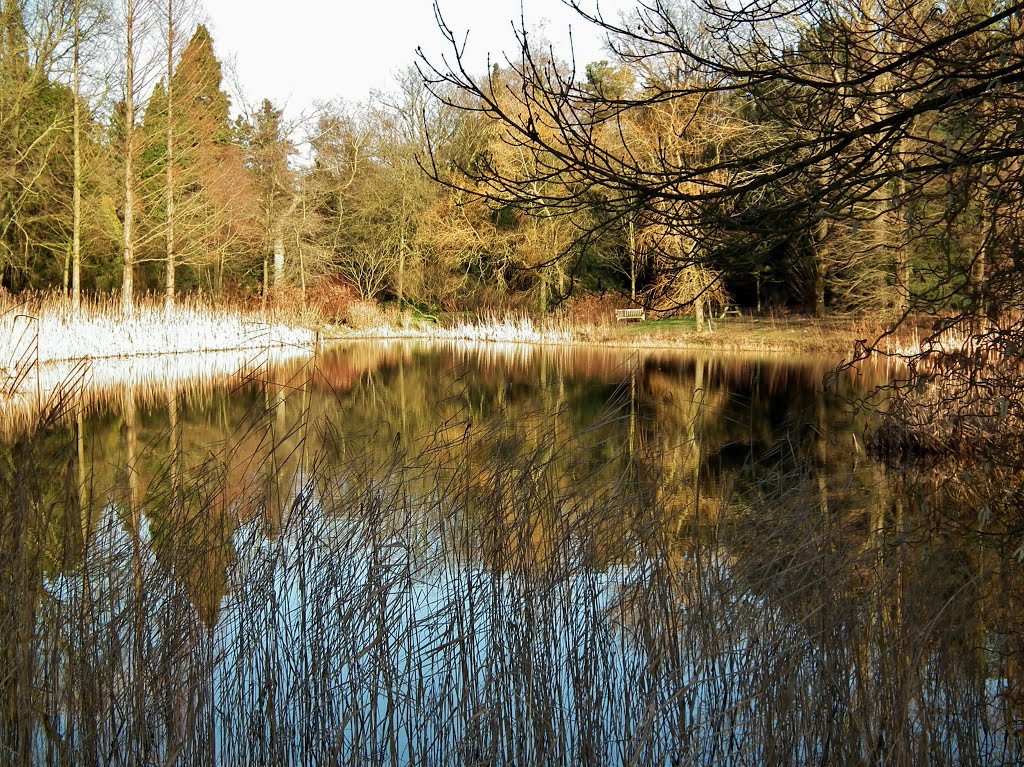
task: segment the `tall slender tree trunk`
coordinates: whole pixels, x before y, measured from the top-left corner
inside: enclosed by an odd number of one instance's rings
[[[283,229],[280,225],[275,228],[273,244],[273,287],[275,291],[281,288],[284,283],[285,253]]]
[[[631,301],[636,302],[637,271],[636,252],[635,226],[633,216],[631,216],[628,225],[628,244],[630,263],[630,275]]]
[[[402,187],[401,208],[401,229],[399,243],[399,255],[397,289],[397,298],[400,311],[404,304],[404,294],[406,259],[406,232],[405,228],[406,222],[407,201],[405,192],[406,188],[404,183]]]
[[[81,194],[82,178],[81,155],[80,58],[80,10],[81,0],[75,0],[74,6],[73,33],[73,156],[72,223],[71,272],[71,299],[73,314],[79,314],[81,306]]]
[[[884,199],[879,199],[879,219],[887,230],[885,234],[887,240],[881,244],[892,249],[894,271],[894,292],[890,304],[900,316],[907,313],[910,307],[910,262],[908,244],[910,238],[906,183],[904,174],[910,147],[907,135],[912,132],[912,120],[905,128],[906,133],[896,142],[894,154],[887,159],[888,171],[893,175],[894,181],[889,193],[891,200],[888,211],[882,210]],[[894,75],[890,72],[879,77],[875,113],[875,117],[878,121],[889,119],[906,108],[902,97],[893,85]],[[898,34],[882,32],[879,36],[876,46],[880,54],[901,55],[905,53],[903,42]],[[893,29],[890,18],[886,15],[884,6],[876,4],[871,7],[879,14],[873,19],[875,28],[879,30]],[[881,65],[882,55],[873,57],[872,66]],[[884,198],[885,189],[879,189],[880,196]]]
[[[822,219],[818,225],[814,243],[813,288],[814,316],[820,318],[825,317],[825,284],[827,272],[827,263],[826,254],[829,225],[827,219]]]
[[[134,100],[135,82],[135,39],[136,8],[135,0],[127,0],[126,13],[126,37],[125,124],[124,192],[123,259],[122,299],[124,314],[131,316],[134,312],[134,303],[133,299],[135,250],[134,235],[134,204],[135,108]]]
[[[900,315],[907,313],[910,306],[910,261],[908,249],[909,233],[908,229],[906,201],[906,183],[901,173],[907,154],[906,139],[901,139],[898,143],[897,156],[895,160],[899,172],[895,180],[894,199],[890,216],[892,220],[890,236],[895,240],[895,290],[894,303]]]
[[[406,252],[405,236],[404,230],[400,236],[399,249],[398,277],[397,284],[397,298],[400,310],[404,303],[404,288],[405,272]]]
[[[166,170],[166,259],[165,308],[168,313],[173,310],[175,297],[175,273],[176,267],[174,171],[174,99],[173,56],[175,36],[174,0],[167,0],[167,58],[166,67],[167,77]]]
[[[263,279],[261,309],[264,313],[267,311],[268,303],[268,295],[270,286],[269,281],[270,267],[268,255],[264,249],[263,270]]]
[[[998,308],[992,305],[992,295],[987,286],[987,279],[990,257],[991,242],[996,224],[993,202],[987,198],[978,202],[980,208],[977,238],[977,246],[971,270],[970,278],[973,291],[977,298],[974,307],[973,327],[975,333],[983,333],[985,326],[985,319],[990,317],[990,314],[998,314]]]

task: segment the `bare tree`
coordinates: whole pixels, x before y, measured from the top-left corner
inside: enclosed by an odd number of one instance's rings
[[[183,22],[183,16],[187,19],[193,9],[186,6],[183,14],[182,3],[175,0],[166,0],[165,48],[166,56],[165,76],[166,80],[166,143],[165,228],[166,263],[165,274],[165,307],[169,313],[173,308],[175,297],[176,268],[177,262],[175,222],[175,199],[176,195],[175,180],[175,130],[176,126],[175,115],[176,81],[174,77],[175,62],[180,52],[176,47],[179,29]]]
[[[532,173],[512,173],[494,162],[465,162],[456,181],[428,158],[424,163],[435,177],[499,204],[564,211],[598,209],[600,221],[627,222],[640,209],[664,232],[698,238],[712,265],[753,274],[787,259],[792,275],[804,268],[810,304],[819,314],[843,290],[848,296],[860,285],[896,296],[894,328],[911,313],[932,315],[937,325],[929,355],[957,328],[978,343],[978,328],[991,327],[990,343],[1024,346],[1024,325],[1017,321],[1022,190],[1006,181],[1022,168],[1024,136],[1016,125],[1024,78],[1023,4],[957,4],[939,7],[911,4],[822,2],[750,4],[735,8],[702,1],[688,9],[668,0],[646,0],[631,17],[613,22],[575,0],[566,2],[606,34],[616,62],[638,74],[635,90],[600,89],[550,62],[547,48],[537,46],[524,28],[519,30],[520,49],[505,62],[515,75],[475,74],[454,31],[440,21],[451,47],[450,67],[420,63],[426,81],[444,103],[481,114],[500,126],[507,151],[534,158]],[[631,131],[649,113],[678,109],[673,129],[656,131],[647,151]],[[679,141],[691,142],[708,124],[716,127],[700,151],[676,152]],[[671,271],[688,265],[680,261],[666,265]],[[866,342],[861,353],[883,348]],[[858,251],[871,253],[867,260],[854,260]],[[855,274],[863,281],[840,284]]]
[[[153,21],[149,0],[123,0],[121,19],[124,25],[123,136],[123,209],[121,230],[122,236],[122,306],[126,315],[134,314],[134,283],[137,248],[136,216],[137,212],[137,157],[139,150],[138,132],[136,122],[137,100],[148,84],[152,73],[148,53],[147,44]]]
[[[71,279],[71,295],[73,312],[77,314],[80,310],[81,302],[81,244],[82,210],[81,200],[82,182],[81,111],[81,38],[82,34],[81,11],[82,0],[74,0],[73,11],[73,50],[72,54],[73,86],[73,177]]]

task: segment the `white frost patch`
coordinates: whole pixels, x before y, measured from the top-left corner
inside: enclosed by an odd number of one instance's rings
[[[159,307],[140,307],[131,318],[108,312],[86,313],[76,318],[69,311],[45,310],[34,316],[9,312],[0,317],[0,365],[10,371],[25,364],[51,361],[231,350],[249,350],[287,346],[311,346],[316,339],[313,330],[265,321],[255,316],[233,311],[212,311],[190,308],[177,309],[169,313]]]
[[[0,431],[21,430],[41,417],[63,420],[69,413],[107,397],[142,396],[160,390],[155,396],[185,388],[249,375],[265,366],[310,357],[316,340],[314,330],[267,321],[253,314],[183,306],[168,313],[160,306],[140,306],[132,317],[125,317],[113,308],[85,309],[77,318],[62,303],[55,302],[33,311],[7,308],[0,317]]]
[[[437,325],[418,324],[414,325],[377,327],[355,333],[350,337],[399,338],[463,341],[482,341],[507,343],[557,344],[570,342],[573,334],[566,328],[552,326],[548,327],[537,326],[529,317],[484,318],[474,322],[465,322],[446,327]]]

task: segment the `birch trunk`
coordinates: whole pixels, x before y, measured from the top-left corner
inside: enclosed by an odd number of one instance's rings
[[[280,288],[284,282],[285,253],[283,232],[280,227],[275,231],[273,246],[273,281],[272,285],[275,290]]]
[[[135,80],[135,41],[136,7],[135,0],[127,0],[126,11],[126,43],[125,118],[124,217],[122,236],[123,259],[122,301],[124,313],[129,316],[134,314],[133,285],[135,254],[134,231],[134,178],[135,130],[135,106],[134,102]]]

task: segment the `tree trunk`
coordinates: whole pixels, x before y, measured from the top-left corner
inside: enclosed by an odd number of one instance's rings
[[[633,218],[631,217],[628,224],[628,244],[630,263],[630,277],[631,299],[635,304],[636,298],[637,270],[636,255],[635,227]]]
[[[174,153],[174,95],[173,72],[173,52],[175,36],[174,7],[173,0],[167,0],[167,60],[166,64],[167,84],[166,164],[166,251],[165,310],[169,312],[173,311],[175,296],[175,277],[176,261],[175,244]]]
[[[403,308],[404,300],[405,264],[406,259],[405,248],[405,237],[404,231],[400,237],[397,288],[396,290],[399,309]]]
[[[896,268],[894,305],[900,315],[906,314],[910,306],[910,263],[907,243],[909,238],[906,210],[906,182],[899,174],[895,182],[894,201],[890,215],[892,221],[890,235],[895,241],[895,264]],[[898,156],[895,161],[902,167],[906,153],[905,139],[899,142]]]
[[[81,151],[80,67],[80,8],[81,0],[75,0],[74,6],[73,37],[73,151],[72,228],[71,269],[71,301],[73,313],[77,315],[80,311],[81,299],[81,249],[80,245],[81,223],[81,188],[82,184]]]
[[[133,285],[135,253],[134,246],[134,183],[135,119],[134,91],[135,45],[134,37],[135,29],[135,0],[127,0],[126,19],[126,69],[125,92],[125,157],[124,180],[123,263],[122,300],[124,313],[130,317],[134,312]]]
[[[972,322],[975,334],[984,332],[984,325],[983,318],[989,317],[991,304],[991,296],[986,284],[987,277],[988,253],[992,231],[995,225],[988,205],[981,204],[977,252],[971,268],[971,286],[976,299],[973,309],[974,316]],[[989,218],[989,223],[985,222],[985,218]]]
[[[263,263],[263,280],[262,293],[261,310],[265,313],[267,310],[268,304],[269,282],[269,276],[270,266],[268,257],[265,252]]]
[[[272,285],[275,291],[281,288],[284,283],[285,253],[283,231],[279,228],[274,232],[273,253],[273,281]]]
[[[814,251],[814,263],[813,290],[814,312],[815,317],[820,318],[825,317],[825,282],[827,273],[826,244],[829,227],[827,219],[823,219],[819,222]]]

